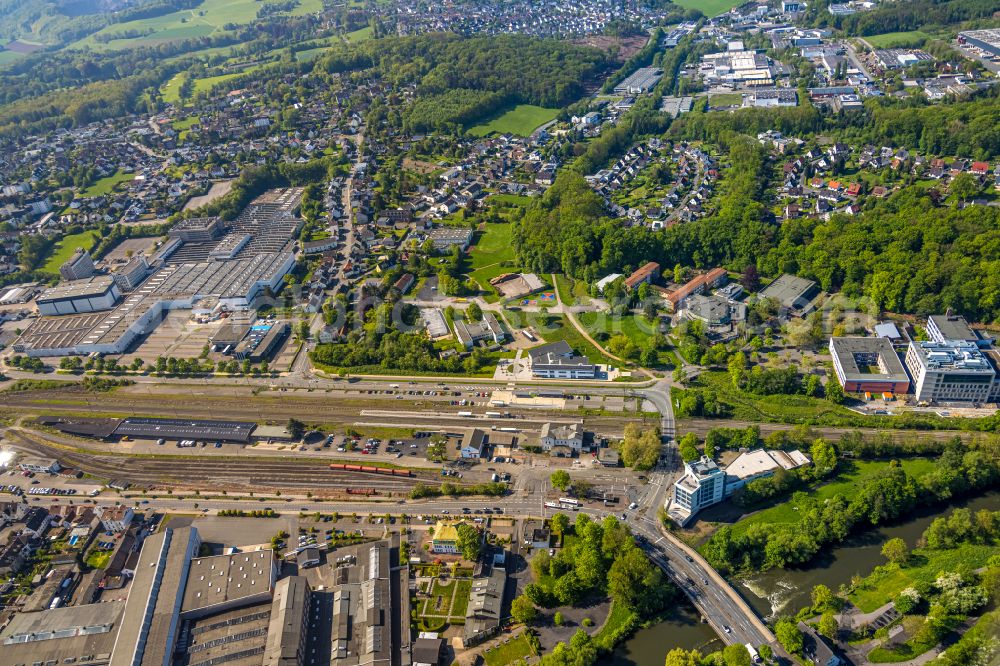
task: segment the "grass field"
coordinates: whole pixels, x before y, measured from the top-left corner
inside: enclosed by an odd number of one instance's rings
[[[99,237],[96,231],[91,230],[67,236],[57,243],[41,268],[42,272],[57,274],[60,266],[70,258],[77,248],[81,247],[89,251],[97,243]]]
[[[979,544],[966,544],[954,549],[936,550],[924,548],[915,548],[907,565],[888,564],[878,567],[849,595],[849,599],[864,612],[871,612],[893,599],[905,588],[916,585],[927,584],[935,580],[940,572],[946,571],[973,570],[986,565],[987,560],[999,550],[996,546]]]
[[[256,0],[206,0],[191,10],[182,10],[159,16],[122,23],[113,24],[73,44],[69,48],[77,49],[87,47],[96,50],[117,50],[142,45],[154,45],[178,40],[194,38],[225,32],[224,26],[228,24],[248,24],[256,19],[258,10],[265,4]],[[300,0],[299,4],[288,14],[295,16],[315,13],[322,10],[322,0]],[[101,36],[111,36],[135,30],[143,36],[126,39],[113,39],[107,42],[101,41]]]
[[[909,31],[905,32],[896,32],[864,37],[862,38],[876,48],[887,48],[917,46],[921,45],[931,36],[921,31]]]
[[[738,93],[720,93],[718,94],[713,94],[709,96],[709,105],[715,107],[738,106],[742,103],[742,94]]]
[[[199,122],[199,117],[192,115],[180,120],[173,122],[171,126],[176,131],[180,132],[189,129]]]
[[[19,53],[14,51],[6,50],[2,50],[0,53],[0,65],[2,65],[17,61],[24,57],[25,54]]]
[[[493,301],[498,300],[489,283],[490,280],[502,274],[517,271],[515,267],[503,265],[514,260],[514,252],[511,242],[512,225],[508,224],[488,224],[483,232],[477,232],[475,243],[469,251],[471,270],[469,276],[478,283],[481,289],[489,293],[489,298]]]
[[[673,3],[688,9],[697,9],[710,18],[728,11],[733,8],[743,4],[742,0],[677,0]]]
[[[180,90],[186,78],[187,74],[183,72],[175,75],[161,86],[160,92],[164,102],[175,105],[180,104]]]
[[[857,461],[840,463],[850,468],[842,472],[832,481],[807,494],[808,501],[822,503],[836,495],[840,494],[849,498],[854,496],[861,482],[889,466],[889,462]],[[767,509],[763,510],[733,524],[733,537],[743,534],[751,525],[758,524],[797,523],[801,520],[802,514],[796,501],[790,500]],[[935,464],[933,460],[921,458],[901,460],[900,466],[909,474],[916,477],[922,476],[933,469]]]
[[[373,38],[373,29],[370,25],[360,29],[346,34],[345,38],[348,42],[355,43],[367,40]]]
[[[523,632],[515,638],[509,640],[483,653],[486,666],[507,666],[515,662],[524,660],[529,657],[534,656],[535,653],[525,633]]]
[[[471,266],[474,270],[493,264],[514,259],[514,252],[511,239],[512,229],[511,224],[487,224],[483,232],[477,232],[477,237],[474,244],[470,250]]]
[[[112,175],[99,180],[81,192],[81,197],[93,197],[102,196],[108,194],[120,183],[129,182],[135,178],[135,174],[119,171]]]
[[[487,122],[469,128],[468,132],[474,136],[486,136],[494,133],[501,134],[508,133],[520,136],[530,136],[536,128],[554,119],[558,115],[559,110],[530,105],[520,105]]]

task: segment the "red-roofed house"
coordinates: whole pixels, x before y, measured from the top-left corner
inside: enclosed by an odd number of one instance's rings
[[[660,265],[655,262],[649,262],[638,269],[625,280],[625,286],[630,290],[636,289],[641,283],[651,283],[660,276]]]
[[[973,162],[973,163],[970,169],[970,172],[975,175],[986,175],[989,171],[989,164],[986,162],[978,162]]]
[[[856,182],[849,185],[846,190],[846,195],[848,196],[855,197],[859,195],[861,190],[861,184]]]

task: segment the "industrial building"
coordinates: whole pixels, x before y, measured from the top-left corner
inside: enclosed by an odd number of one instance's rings
[[[96,312],[113,308],[121,297],[121,292],[111,276],[97,276],[88,278],[72,280],[43,291],[35,301],[40,315],[51,316]]]
[[[128,292],[137,288],[148,275],[150,271],[150,267],[144,255],[139,255],[134,257],[121,268],[111,274],[112,279],[122,292]]]
[[[958,40],[960,44],[971,46],[977,48],[990,56],[1000,58],[1000,29],[986,29],[980,30],[963,31],[958,34]]]
[[[797,93],[795,89],[787,88],[769,88],[749,92],[744,95],[743,102],[743,107],[792,107],[797,106],[798,102]]]
[[[189,665],[230,663],[290,666],[304,663],[309,588],[304,579],[294,576],[277,581],[277,564],[270,549],[196,558],[202,540],[194,527],[172,528],[168,526],[145,540],[130,588],[118,634],[108,663],[112,666],[159,666],[170,663]]]
[[[0,664],[85,664],[89,666],[107,666],[124,618],[125,602],[114,601],[103,603],[57,608],[49,610],[16,613],[0,633]]]
[[[910,342],[906,354],[906,366],[913,378],[915,399],[921,402],[966,402],[983,404],[1000,400],[1000,384],[995,367],[976,344],[962,340],[938,342]]]
[[[774,73],[771,60],[764,54],[751,51],[739,50],[720,53],[708,54],[702,57],[701,72],[707,85],[721,85],[774,87]]]
[[[633,95],[646,93],[652,90],[663,76],[663,69],[652,67],[644,67],[638,69],[615,87],[614,92],[620,94],[626,94]]]
[[[72,281],[44,292],[37,300],[40,315],[13,345],[14,351],[32,356],[54,356],[91,353],[122,354],[140,337],[149,333],[159,325],[168,310],[192,310],[193,314],[214,316],[220,313],[252,309],[264,296],[281,291],[285,276],[295,266],[294,240],[301,223],[297,216],[302,188],[272,190],[254,200],[229,226],[227,234],[220,239],[224,224],[216,218],[181,219],[170,232],[172,238],[152,260],[153,274],[143,278],[142,262],[131,264],[118,276],[97,276],[85,281]],[[122,299],[122,288],[130,292]]]
[[[910,377],[889,339],[882,337],[835,337],[830,339],[829,348],[832,357],[835,374],[846,393],[882,393],[887,392],[895,394],[907,393],[910,388]]]
[[[225,554],[198,557],[203,542],[195,527],[174,528],[169,525],[145,538],[128,587],[127,600],[17,613],[0,632],[0,664],[86,664],[94,666],[210,666],[229,663],[238,666],[389,666],[410,661],[408,570],[398,562],[398,537],[346,547],[314,558],[325,565],[309,571],[309,577],[295,575],[279,578],[280,564],[269,547],[240,552],[229,548]],[[486,602],[469,610],[470,618],[487,622],[491,612],[499,619],[500,601]],[[489,587],[484,594],[499,589],[502,601],[503,585]]]

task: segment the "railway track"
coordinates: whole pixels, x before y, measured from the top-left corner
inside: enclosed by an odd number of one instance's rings
[[[330,470],[326,461],[303,461],[273,460],[264,458],[234,459],[193,458],[189,460],[121,455],[117,456],[72,451],[46,442],[36,435],[10,429],[7,433],[15,447],[39,456],[57,458],[65,465],[100,478],[125,480],[136,485],[224,489],[240,489],[244,491],[256,489],[310,488],[319,491],[345,491],[349,489],[370,489],[382,494],[407,492],[418,482],[432,480],[431,474],[418,474],[414,477],[387,477],[368,473]]]

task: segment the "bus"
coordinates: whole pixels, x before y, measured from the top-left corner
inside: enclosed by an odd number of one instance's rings
[[[582,505],[577,499],[564,497],[559,499],[559,503],[564,506],[571,507],[577,509]]]
[[[558,502],[552,501],[547,501],[544,505],[548,508],[557,509],[561,508],[560,504]]]

